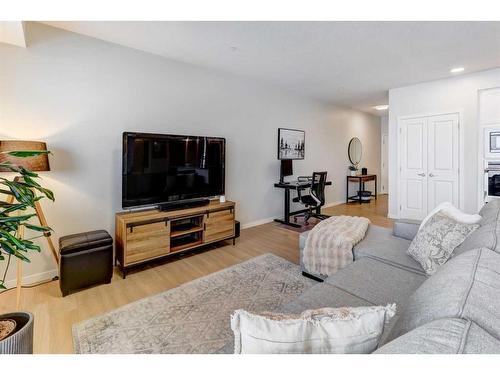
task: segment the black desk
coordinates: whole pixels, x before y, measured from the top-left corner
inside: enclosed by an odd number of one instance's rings
[[[290,222],[290,216],[292,216],[307,211],[307,209],[297,210],[299,211],[290,212],[290,190],[296,190],[309,188],[312,184],[309,182],[303,182],[294,181],[287,183],[275,183],[273,187],[285,189],[284,200],[284,215],[283,219],[274,219],[274,221],[287,225],[294,227],[300,228],[301,225],[294,223]],[[328,186],[332,185],[332,181],[328,181],[324,184]],[[321,207],[317,207],[316,212],[319,214],[321,211]]]

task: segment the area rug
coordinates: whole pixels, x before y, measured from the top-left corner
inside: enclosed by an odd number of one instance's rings
[[[232,332],[230,328],[230,314],[237,309],[244,309],[255,312],[276,310],[302,293],[316,282],[302,276],[298,265],[272,254],[265,254],[207,276],[192,281],[170,290],[142,299],[100,316],[73,325],[74,352],[87,354],[98,353],[145,353],[215,353],[232,340]]]

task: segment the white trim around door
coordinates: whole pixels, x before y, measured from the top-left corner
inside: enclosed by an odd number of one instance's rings
[[[396,170],[397,186],[397,191],[396,193],[398,218],[406,219],[407,218],[417,219],[421,218],[424,211],[426,212],[433,208],[422,207],[420,210],[416,208],[412,214],[402,209],[402,201],[404,198],[402,190],[402,179],[405,175],[402,164],[406,160],[402,154],[403,142],[403,123],[415,120],[415,126],[421,121],[422,131],[428,132],[428,119],[440,116],[444,116],[443,118],[454,115],[458,116],[458,205],[462,210],[464,207],[464,141],[464,128],[462,120],[463,118],[461,109],[454,111],[449,111],[438,113],[430,113],[401,116],[397,117],[397,166]],[[427,201],[427,186],[423,187],[424,181],[422,181],[418,184],[417,178],[424,178],[422,169],[419,174],[415,171],[417,177],[412,179],[416,182],[412,186],[423,194],[424,194]],[[425,160],[427,160],[427,149],[420,152],[425,152]],[[429,173],[425,165],[427,179]],[[425,190],[418,190],[418,186]],[[418,125],[415,129],[418,130]]]

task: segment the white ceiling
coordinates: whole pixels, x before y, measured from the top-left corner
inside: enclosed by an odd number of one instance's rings
[[[500,22],[44,22],[50,25],[177,60],[276,84],[290,90],[335,104],[346,106],[381,115],[371,108],[375,105],[387,103],[387,89],[448,77],[452,67],[461,66],[466,68],[465,73],[500,67]]]

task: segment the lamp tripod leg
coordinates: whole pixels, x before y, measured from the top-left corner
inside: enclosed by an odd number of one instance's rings
[[[59,258],[56,250],[51,238],[51,233],[49,232],[45,232],[44,235],[46,239],[53,256],[55,260],[57,265],[59,264]],[[48,226],[47,222],[44,215],[42,208],[38,200],[35,204],[35,211],[41,225],[44,226]]]

